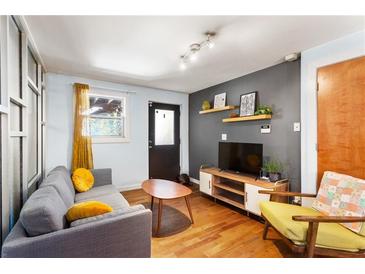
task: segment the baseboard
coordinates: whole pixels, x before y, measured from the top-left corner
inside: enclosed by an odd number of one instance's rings
[[[132,190],[141,189],[141,184],[134,184],[136,185],[131,185],[123,187],[119,187],[118,189],[120,192]]]
[[[194,183],[199,185],[200,183],[200,181],[194,178],[190,177],[190,181]]]

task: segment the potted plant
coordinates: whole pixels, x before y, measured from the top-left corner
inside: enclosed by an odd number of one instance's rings
[[[266,162],[265,162],[262,169],[268,176],[270,181],[273,182],[277,181],[281,179],[281,174],[283,170],[283,167],[281,162],[276,160],[270,160]]]

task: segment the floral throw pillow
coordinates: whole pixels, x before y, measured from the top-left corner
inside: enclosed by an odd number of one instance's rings
[[[365,216],[365,180],[360,179],[334,172],[326,171],[323,176],[317,196],[312,206],[315,209],[326,215],[333,216]],[[357,233],[361,231],[363,223],[342,223],[342,225]]]

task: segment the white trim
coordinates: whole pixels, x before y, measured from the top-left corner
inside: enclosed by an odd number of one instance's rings
[[[118,188],[119,192],[127,191],[132,190],[141,189],[142,187],[141,188],[141,183],[138,184],[130,185],[124,187],[120,187]]]
[[[117,137],[113,137],[109,136],[111,137],[92,137],[92,143],[94,144],[98,144],[115,143],[129,143],[130,141],[130,139],[128,138]]]
[[[190,177],[190,181],[196,184],[200,185],[200,181],[192,177]]]
[[[40,95],[40,93],[38,87],[36,85],[29,76],[27,76],[28,86],[29,87],[36,93],[38,94],[36,95]],[[37,68],[37,70],[39,66],[38,64]]]
[[[14,131],[10,131],[9,137],[26,137],[26,133],[24,132]]]
[[[27,34],[26,35],[29,41],[30,42],[28,46],[33,50],[33,54],[37,55],[35,56],[42,65],[46,73],[47,69],[39,51],[34,39],[27,22],[24,16],[20,15],[17,16],[14,16],[20,24],[23,32]]]
[[[305,51],[301,53],[301,142],[301,191],[305,193],[316,193],[317,169],[317,153],[316,149],[317,139],[317,94],[316,90],[317,74],[317,68],[365,55],[365,31],[361,31],[341,38],[311,49]]]
[[[11,96],[9,96],[10,100],[10,102],[11,102],[19,106],[23,107],[27,107],[26,101],[23,99]],[[24,93],[23,89],[22,92],[23,93]],[[23,96],[24,98],[24,94],[22,94]]]
[[[4,114],[8,114],[9,112],[8,107],[4,106],[5,105],[0,105],[0,113]]]

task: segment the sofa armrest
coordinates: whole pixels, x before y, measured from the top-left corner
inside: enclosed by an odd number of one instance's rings
[[[94,186],[101,186],[105,185],[112,184],[112,169],[110,168],[107,168],[103,169],[91,169],[91,171],[94,177]]]
[[[48,257],[115,257],[151,257],[151,249],[152,215],[150,210],[145,209],[139,211],[118,216],[104,220],[93,222],[78,226],[65,229],[34,237],[28,237],[20,223],[18,222],[3,244],[2,253],[2,257],[18,257],[22,258],[29,257],[39,257],[43,258]]]
[[[293,221],[312,222],[323,223],[321,222],[330,223],[341,223],[360,222],[365,222],[365,217],[353,216],[301,216],[297,215],[299,216],[292,216]]]
[[[264,194],[280,196],[291,197],[296,197],[294,196],[303,197],[316,197],[316,194],[312,194],[296,192],[277,191],[263,190],[258,190],[259,194]]]

